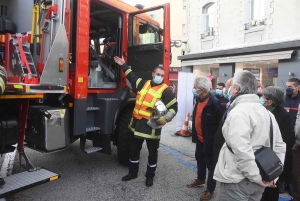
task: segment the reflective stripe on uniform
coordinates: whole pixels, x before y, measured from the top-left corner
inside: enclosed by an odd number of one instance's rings
[[[5,85],[4,81],[0,76],[0,82],[1,94],[3,94],[5,90]]]
[[[150,112],[139,110],[135,108],[134,107],[134,112],[138,114],[144,115],[145,116],[149,116],[150,117],[152,113],[153,112]]]
[[[133,72],[131,71],[133,70],[129,69],[125,71],[125,75],[127,76],[130,72]]]
[[[171,112],[176,115],[176,113],[174,109],[170,109],[170,110],[167,111],[170,112]]]
[[[135,118],[139,119],[143,118],[150,119],[151,115],[152,115],[152,111],[146,110],[149,108],[153,109],[155,104],[157,100],[160,100],[163,92],[168,86],[165,84],[164,84],[157,86],[151,87],[151,80],[147,80],[142,89],[138,92],[138,94],[136,98],[136,102],[133,113]]]
[[[139,160],[135,161],[133,161],[129,159],[130,162],[133,163],[139,163]]]
[[[168,108],[175,103],[177,103],[175,102],[177,101],[175,97],[173,100],[169,102],[166,106],[166,108]]]
[[[299,109],[299,108],[285,107],[283,108],[288,111],[291,110],[298,111]]]
[[[133,121],[133,117],[132,117],[128,126],[128,127],[133,133],[135,130],[132,126]]]
[[[139,84],[142,79],[140,78],[138,78],[136,82],[136,88],[137,88]]]
[[[160,139],[160,135],[155,135],[155,131],[157,130],[153,129],[152,128],[152,133],[151,134],[147,134],[135,131],[134,134],[136,136],[137,136],[150,139]]]
[[[148,162],[148,166],[151,167],[156,167],[157,165],[158,164],[150,165]]]

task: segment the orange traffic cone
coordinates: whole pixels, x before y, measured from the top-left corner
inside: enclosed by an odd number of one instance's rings
[[[188,113],[184,122],[181,130],[176,132],[175,131],[175,135],[179,135],[184,137],[188,137],[191,136],[190,132],[188,130],[188,126],[189,122],[188,124],[189,121],[190,113]]]

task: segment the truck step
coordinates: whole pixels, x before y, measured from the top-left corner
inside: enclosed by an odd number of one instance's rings
[[[85,153],[89,154],[92,153],[102,150],[102,148],[100,147],[90,147],[92,148],[87,148],[85,149]]]
[[[100,127],[88,127],[90,128],[86,128],[86,132],[90,132],[100,130]]]
[[[5,185],[1,188],[0,189],[0,198],[4,198],[15,193],[19,192],[38,185],[58,179],[61,176],[58,174],[45,169],[37,169],[39,170],[31,171],[32,172],[26,171],[3,178],[5,181]]]
[[[101,109],[98,107],[89,107],[88,106],[87,111],[96,111]]]

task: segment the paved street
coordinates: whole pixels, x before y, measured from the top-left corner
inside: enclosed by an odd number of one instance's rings
[[[145,144],[144,145],[141,154],[139,178],[128,182],[121,182],[122,176],[126,175],[128,171],[126,167],[120,165],[117,160],[116,147],[113,147],[113,155],[105,155],[100,153],[84,154],[79,147],[79,143],[74,144],[64,151],[50,154],[42,154],[38,152],[26,149],[28,156],[35,165],[42,167],[61,174],[61,179],[35,187],[22,192],[8,198],[11,201],[16,200],[29,201],[44,200],[42,201],[53,200],[90,200],[142,201],[140,200],[148,201],[161,200],[185,201],[198,200],[205,187],[190,189],[186,187],[186,184],[196,178],[196,163],[194,157],[195,144],[191,143],[191,137],[182,137],[174,135],[175,125],[175,120],[165,126],[163,130],[161,144],[159,151],[159,159],[157,171],[153,187],[149,188],[145,186],[145,173],[148,153]],[[22,171],[18,163],[18,158],[16,156],[14,172]],[[216,189],[213,201],[218,199],[218,192]]]
[[[82,153],[79,147],[79,143],[74,144],[64,151],[50,154],[43,154],[27,149],[28,156],[35,165],[43,167],[55,172],[61,173],[60,179],[22,192],[8,198],[7,200],[28,200],[32,201],[37,200],[148,200],[198,200],[200,195],[204,188],[190,189],[185,187],[186,183],[192,181],[196,176],[196,164],[194,158],[194,150],[195,146],[191,141],[191,137],[185,138],[173,135],[175,127],[174,121],[165,126],[159,150],[159,161],[157,171],[157,175],[155,178],[153,187],[149,188],[145,186],[145,173],[148,153],[145,144],[141,153],[141,166],[138,179],[127,182],[121,182],[122,176],[126,175],[128,171],[126,167],[120,165],[117,161],[116,147],[113,147],[113,155],[105,155],[100,153],[86,154]],[[19,157],[16,157],[14,172],[21,171],[17,161]]]

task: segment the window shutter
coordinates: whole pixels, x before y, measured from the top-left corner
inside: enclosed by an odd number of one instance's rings
[[[206,23],[206,14],[202,14],[202,23],[201,30],[201,34],[204,33],[205,33]]]
[[[266,17],[265,13],[265,9],[266,5],[265,7],[266,1],[264,0],[258,1],[260,2],[259,9],[260,7],[259,16],[259,20],[264,20]]]
[[[247,0],[246,9],[246,14],[247,12],[246,19],[246,23],[252,22],[251,21],[251,14],[252,10],[251,5],[251,0]]]

